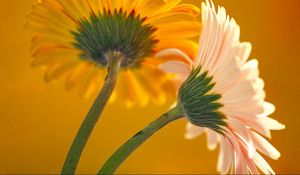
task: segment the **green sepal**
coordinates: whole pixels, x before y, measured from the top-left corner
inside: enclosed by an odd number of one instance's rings
[[[178,104],[182,106],[185,114],[192,124],[202,127],[206,127],[215,131],[222,134],[223,132],[223,126],[226,126],[227,124],[225,120],[225,117],[219,110],[223,105],[217,101],[221,98],[222,95],[210,92],[216,84],[212,82],[213,78],[208,76],[208,72],[201,73],[201,68],[200,66],[195,69],[193,69],[187,79],[182,85],[179,90],[178,97]]]
[[[130,68],[139,66],[140,62],[142,62],[144,58],[150,55],[154,47],[157,42],[154,38],[153,34],[156,30],[153,26],[144,23],[146,19],[136,14],[134,10],[127,14],[127,11],[123,12],[122,9],[112,11],[104,9],[102,13],[96,14],[92,12],[89,19],[84,18],[79,21],[79,25],[77,31],[70,31],[74,37],[75,41],[72,45],[82,51],[81,58],[84,59],[90,59],[101,66],[107,66],[108,61],[105,57],[106,52],[120,52],[124,58],[121,63],[121,68]]]

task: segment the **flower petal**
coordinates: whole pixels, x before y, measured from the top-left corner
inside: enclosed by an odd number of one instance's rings
[[[261,152],[273,159],[277,160],[280,156],[280,152],[273,146],[264,138],[255,132],[252,131],[251,133],[255,147]]]
[[[168,73],[175,73],[180,75],[186,77],[188,76],[191,70],[188,65],[184,64],[183,62],[177,61],[169,61],[165,63],[164,63],[159,66],[160,69]]]
[[[230,118],[228,121],[228,122],[231,128],[232,127],[234,132],[239,136],[242,141],[244,141],[247,146],[247,149],[249,158],[253,158],[255,150],[255,148],[253,144],[253,141],[248,128],[236,119]]]
[[[218,141],[218,135],[215,131],[208,129],[207,130],[207,140],[208,148],[209,150],[213,150],[217,147]]]
[[[204,128],[203,127],[199,127],[190,123],[187,123],[186,128],[185,138],[188,139],[193,139],[198,136],[204,132]]]
[[[265,174],[275,174],[275,173],[268,163],[257,153],[256,153],[253,159],[259,169]]]
[[[280,130],[285,129],[285,125],[282,124],[276,120],[268,117],[263,117],[259,118],[263,125],[267,127],[268,129],[273,130]]]
[[[234,155],[232,146],[231,145],[228,140],[223,137],[221,137],[220,140],[220,151],[218,159],[217,168],[218,171],[222,174],[223,174],[227,173],[230,168],[230,166],[232,166],[233,155]]]

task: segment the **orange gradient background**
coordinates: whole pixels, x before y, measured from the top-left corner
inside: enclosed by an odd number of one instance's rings
[[[35,69],[30,67],[30,58],[29,53],[31,33],[21,28],[31,7],[38,0],[0,0],[0,110],[0,173],[59,173],[70,145],[79,126],[94,99],[84,100],[80,99],[77,91],[68,92],[64,90],[63,81],[47,84],[43,82],[42,72],[39,68]],[[229,14],[235,18],[241,28],[241,41],[251,41],[253,45],[252,57],[259,59],[261,75],[266,84],[267,100],[275,104],[278,110],[271,116],[286,125],[286,130],[272,132],[272,143],[281,151],[282,157],[276,161],[266,158],[277,173],[300,173],[300,141],[299,137],[300,125],[300,57],[300,1],[294,0],[257,0],[245,1],[222,0],[214,3],[224,5]],[[206,147],[206,140],[204,135],[192,141],[185,140],[183,136],[186,121],[182,120],[173,123],[163,129],[144,144],[119,168],[118,173],[216,173],[216,167],[218,151],[209,151]],[[127,109],[120,102],[108,106],[90,139],[84,152],[77,173],[95,173],[113,151],[144,126],[167,110],[172,101],[165,105],[161,106],[150,105],[144,108],[138,107]],[[195,4],[200,5],[200,1],[196,0]]]

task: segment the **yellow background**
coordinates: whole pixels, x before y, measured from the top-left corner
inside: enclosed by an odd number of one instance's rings
[[[30,68],[30,58],[28,54],[31,33],[23,29],[24,18],[36,0],[0,0],[0,124],[0,173],[59,173],[70,144],[93,99],[86,101],[80,99],[77,91],[68,92],[64,90],[62,80],[54,84],[43,83],[42,70]],[[277,162],[266,158],[277,173],[291,173],[300,172],[300,142],[299,135],[300,107],[299,103],[300,91],[300,69],[299,65],[300,45],[300,1],[294,0],[263,0],[239,1],[228,0],[214,2],[225,6],[229,14],[235,18],[241,27],[241,37],[243,41],[250,41],[253,45],[252,57],[259,58],[261,74],[266,84],[267,100],[275,104],[278,110],[271,116],[287,125],[284,131],[276,131],[272,133],[273,138],[271,142],[281,151],[282,156]],[[128,159],[118,172],[123,173],[215,173],[218,150],[212,152],[207,150],[204,136],[191,141],[184,140],[185,121],[181,120],[166,127],[149,140]],[[170,103],[163,106],[150,105],[145,108],[138,107],[128,110],[119,103],[107,107],[84,152],[78,171],[82,173],[94,173],[115,149],[140,129],[166,110]]]

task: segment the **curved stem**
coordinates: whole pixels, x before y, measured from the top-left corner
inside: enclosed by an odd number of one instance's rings
[[[108,73],[105,79],[104,85],[103,85],[102,89],[94,102],[87,115],[80,127],[68,153],[63,167],[61,173],[64,174],[74,174],[76,170],[79,161],[83,150],[102,112],[104,108],[112,93],[116,83],[117,75],[119,71],[122,58],[122,55],[118,52],[111,52],[105,55],[108,62]]]
[[[147,140],[149,138],[160,129],[169,123],[173,121],[182,117],[183,117],[183,113],[180,107],[176,105],[176,107],[172,109],[168,112],[164,114],[160,117],[151,123],[145,128],[139,132],[130,139],[117,150],[105,163],[98,173],[99,174],[113,174],[122,163],[126,160],[128,156]]]

